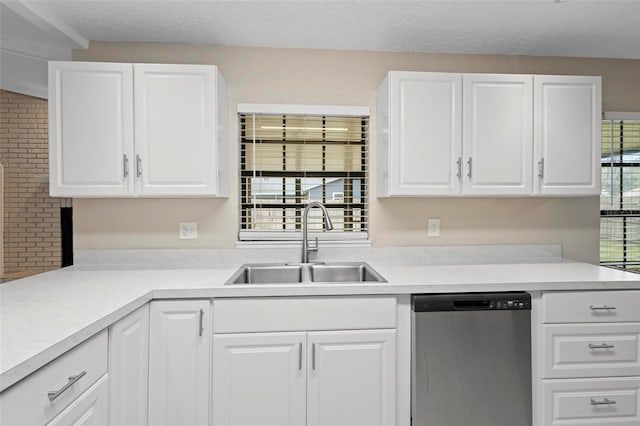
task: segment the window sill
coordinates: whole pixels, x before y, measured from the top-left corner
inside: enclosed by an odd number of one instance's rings
[[[238,248],[301,248],[301,240],[289,240],[287,241],[237,241],[235,247]],[[336,240],[332,241],[327,241],[319,240],[319,244],[320,248],[368,248],[372,246],[370,240],[344,240],[340,241]]]

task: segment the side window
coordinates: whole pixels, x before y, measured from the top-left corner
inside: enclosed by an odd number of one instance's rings
[[[600,265],[630,270],[640,270],[640,113],[637,119],[607,119],[602,122],[602,153],[601,160],[602,174],[600,206]]]

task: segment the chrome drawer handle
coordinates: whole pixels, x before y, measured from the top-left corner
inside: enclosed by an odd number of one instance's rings
[[[589,349],[611,349],[615,348],[615,345],[611,345],[604,343],[600,344],[602,345],[597,345],[589,343],[588,345]]]
[[[607,398],[605,398],[601,401],[597,401],[593,399],[590,399],[590,404],[595,406],[598,405],[611,405],[616,404],[616,401],[614,400],[610,400]]]
[[[48,397],[50,401],[54,401],[57,398],[68,389],[83,377],[86,375],[86,371],[83,371],[77,375],[73,375],[68,378],[69,382],[60,389],[56,391],[52,391],[48,392]]]
[[[612,310],[616,310],[616,307],[614,306],[606,306],[608,305],[598,306],[590,305],[590,309],[593,311],[604,310],[608,311]]]

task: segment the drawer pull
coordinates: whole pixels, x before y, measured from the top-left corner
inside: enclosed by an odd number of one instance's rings
[[[616,404],[616,401],[614,400],[610,400],[607,398],[605,398],[601,401],[597,401],[593,399],[590,399],[590,404],[595,406],[598,405],[611,405]]]
[[[588,345],[589,349],[611,349],[615,348],[615,345],[611,345],[604,343],[597,345],[589,343]]]
[[[82,371],[82,372],[76,375],[69,376],[68,383],[64,385],[60,390],[48,392],[48,397],[50,401],[54,401],[57,398],[79,380],[86,375],[86,371]]]
[[[593,311],[598,311],[605,310],[607,311],[614,310],[617,308],[614,306],[606,306],[608,305],[598,306],[590,305],[590,309]]]

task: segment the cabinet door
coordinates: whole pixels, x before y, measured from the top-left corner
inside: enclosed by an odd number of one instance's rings
[[[458,174],[458,164],[461,148],[461,124],[462,76],[457,74],[424,73],[410,72],[391,72],[389,76],[389,146],[388,150],[390,195],[409,196],[440,195],[458,195],[460,182]]]
[[[63,426],[67,425],[80,426],[98,426],[110,424],[109,419],[108,403],[109,393],[108,382],[109,376],[105,375],[90,388],[73,402],[63,411],[50,422],[46,425],[51,426]]]
[[[601,85],[601,77],[551,76],[534,76],[534,159],[537,163],[535,183],[536,192],[542,195],[600,195]]]
[[[463,157],[465,168],[463,179],[463,195],[532,195],[533,119],[533,77],[526,75],[499,75],[465,74],[463,94]]]
[[[50,192],[52,196],[78,197],[87,196],[132,196],[134,188],[129,165],[133,160],[133,99],[132,68],[131,64],[64,62],[49,62],[49,138]]]
[[[395,424],[395,386],[395,330],[360,330],[355,331],[311,332],[307,335],[309,351],[307,358],[308,370],[308,383],[307,426],[323,425],[366,425],[370,426]]]
[[[217,164],[218,160],[216,134],[216,96],[217,70],[216,66],[198,65],[134,64],[135,92],[135,110],[136,170],[138,194],[142,196],[191,196],[216,195],[218,173]]]
[[[109,361],[110,383],[110,425],[147,425],[147,417],[149,340],[149,305],[147,304],[111,326],[109,330]]]
[[[210,343],[210,300],[180,300],[178,301],[152,301],[150,307],[149,379],[149,393],[148,424],[156,426],[163,425],[209,425]]]
[[[305,425],[306,383],[306,333],[297,332],[287,333],[262,333],[215,335],[213,346],[213,424],[221,426],[254,425],[271,425],[275,426],[298,425]]]

